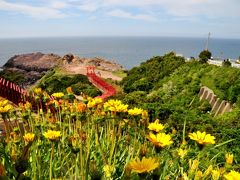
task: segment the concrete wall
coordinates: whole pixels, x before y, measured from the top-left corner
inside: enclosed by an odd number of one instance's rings
[[[198,95],[199,95],[200,101],[203,100],[207,100],[210,104],[212,108],[211,112],[216,116],[223,113],[232,111],[232,105],[228,102],[224,100],[221,100],[218,98],[217,97],[212,90],[205,86],[201,87],[200,91]]]

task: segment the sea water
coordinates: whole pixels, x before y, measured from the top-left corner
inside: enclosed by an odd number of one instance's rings
[[[200,52],[206,48],[206,38],[191,38],[169,37],[64,37],[58,38],[22,38],[0,39],[0,66],[4,65],[10,57],[15,55],[35,52],[50,53],[58,54],[62,56],[68,53],[79,55],[81,57],[101,57],[118,63],[124,66],[124,68],[129,69],[154,56],[163,55],[168,52],[173,51],[186,57],[197,57]],[[234,59],[238,59],[240,55],[240,39],[217,39],[211,38],[208,47],[214,56],[222,59],[227,58]]]

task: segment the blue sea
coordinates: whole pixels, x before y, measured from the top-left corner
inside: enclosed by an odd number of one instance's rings
[[[194,38],[160,37],[63,37],[59,38],[32,38],[0,39],[0,66],[4,65],[10,57],[20,54],[36,52],[49,53],[54,53],[62,56],[63,54],[72,53],[84,57],[102,57],[120,64],[124,66],[124,68],[129,69],[154,56],[163,55],[168,52],[173,51],[186,57],[197,57],[200,52],[205,49],[207,38]],[[240,55],[240,39],[217,39],[211,38],[209,42],[209,49],[212,53],[213,57],[237,59]]]

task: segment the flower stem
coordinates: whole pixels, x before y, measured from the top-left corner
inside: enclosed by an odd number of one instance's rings
[[[52,142],[51,154],[50,159],[50,170],[49,179],[52,180],[52,165],[54,150],[54,143]]]

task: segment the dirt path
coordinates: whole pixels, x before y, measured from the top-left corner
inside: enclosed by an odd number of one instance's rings
[[[85,65],[80,65],[76,66],[72,65],[66,65],[64,66],[64,70],[66,73],[73,74],[81,74],[85,75],[87,74],[86,67]],[[96,69],[95,72],[97,75],[105,79],[110,79],[120,81],[122,80],[122,78],[115,75],[110,71],[106,71],[98,69]]]

